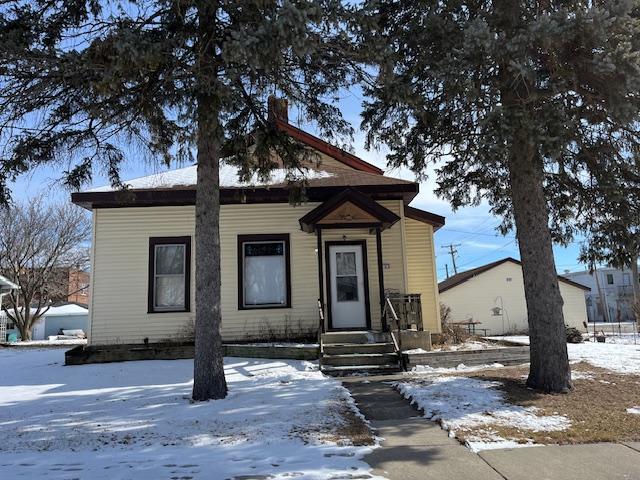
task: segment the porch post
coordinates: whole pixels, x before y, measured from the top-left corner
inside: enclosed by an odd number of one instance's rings
[[[322,231],[321,227],[316,226],[317,246],[318,270],[319,292],[319,297],[322,308],[324,311],[324,289],[323,272],[322,235]],[[323,333],[325,328],[324,322],[322,326]]]
[[[387,330],[386,320],[384,317],[385,295],[384,278],[382,252],[381,229],[380,225],[377,225],[375,230],[376,232],[377,262],[378,268],[379,292],[380,298],[380,307],[382,324],[383,330]]]

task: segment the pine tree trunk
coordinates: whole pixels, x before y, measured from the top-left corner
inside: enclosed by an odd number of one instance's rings
[[[195,221],[196,294],[195,347],[193,400],[198,401],[224,398],[228,392],[224,372],[222,341],[220,332],[221,322],[221,292],[219,217],[220,210],[219,179],[220,142],[219,105],[210,82],[215,78],[215,58],[213,24],[215,20],[215,8],[211,2],[202,2],[199,7],[200,36],[199,41],[199,84],[197,112],[197,162],[196,223]]]
[[[543,166],[535,148],[525,133],[515,139],[509,164],[510,184],[517,235],[521,257],[528,317],[530,344],[530,369],[527,384],[530,388],[547,392],[567,392],[571,387],[571,375],[567,352],[566,335],[562,308],[563,302],[560,292],[553,254],[551,234],[548,224],[548,209],[543,189]]]

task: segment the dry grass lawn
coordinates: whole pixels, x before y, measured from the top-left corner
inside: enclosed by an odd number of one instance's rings
[[[581,443],[633,441],[640,441],[640,415],[627,413],[625,409],[640,405],[640,376],[616,374],[604,369],[598,368],[586,363],[572,364],[572,372],[581,372],[578,377],[590,377],[574,379],[574,389],[571,393],[563,395],[549,395],[537,393],[527,388],[525,384],[528,367],[511,367],[492,370],[485,370],[464,375],[480,379],[501,382],[508,402],[526,407],[531,406],[539,408],[541,414],[552,415],[563,415],[571,420],[571,425],[567,430],[550,432],[534,432],[496,426],[491,428],[502,437],[524,442],[528,439],[532,439],[537,443],[557,443],[562,444]],[[474,434],[472,430],[465,434]]]
[[[309,425],[305,428],[301,430],[294,430],[293,435],[301,439],[306,442],[332,442],[342,445],[365,446],[370,446],[376,444],[376,439],[365,420],[359,415],[349,406],[343,403],[338,403],[333,407],[323,423],[319,424]]]

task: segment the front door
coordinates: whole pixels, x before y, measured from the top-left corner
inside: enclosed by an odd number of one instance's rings
[[[329,245],[328,268],[330,288],[330,309],[331,329],[367,329],[367,282],[365,266],[366,254],[363,248],[363,243]]]

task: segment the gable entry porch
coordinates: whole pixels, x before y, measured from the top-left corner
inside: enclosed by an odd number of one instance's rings
[[[298,220],[303,231],[316,236],[318,265],[318,338],[320,346],[320,363],[322,371],[332,374],[346,374],[354,372],[387,372],[402,370],[402,330],[423,331],[420,294],[402,294],[385,288],[385,264],[382,233],[401,220],[396,214],[357,190],[348,188],[315,208]],[[374,278],[370,278],[369,265],[375,265]],[[374,305],[370,300],[373,296],[377,300]],[[378,289],[373,295],[372,288]]]

